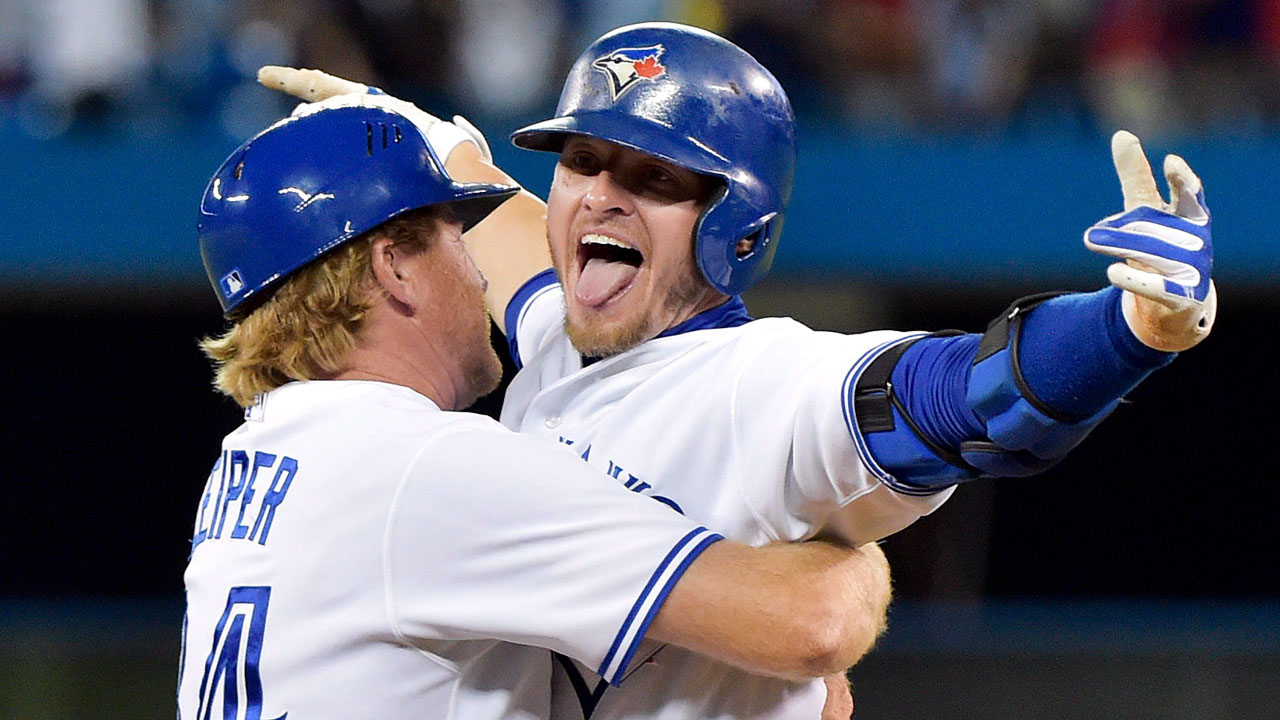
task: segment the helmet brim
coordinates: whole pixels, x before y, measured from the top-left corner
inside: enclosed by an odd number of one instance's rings
[[[510,185],[497,185],[481,183],[455,183],[456,193],[454,198],[443,203],[449,207],[461,222],[463,231],[469,230],[519,191],[518,187]]]

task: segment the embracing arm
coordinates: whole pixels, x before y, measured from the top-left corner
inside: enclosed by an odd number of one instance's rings
[[[776,544],[755,548],[722,540],[706,549],[672,590],[648,631],[648,637],[680,646],[756,673],[795,679],[817,677],[845,671],[867,653],[885,627],[885,617],[891,594],[889,567],[881,549],[873,543],[854,550],[821,541],[792,544]]]
[[[505,312],[508,304],[518,289],[533,276],[552,266],[546,236],[546,203],[528,190],[522,190],[466,233],[465,239],[469,253],[489,282],[485,295],[486,304],[495,323],[505,334]],[[513,179],[485,158],[478,147],[471,143],[463,143],[453,150],[446,163],[446,169],[453,178],[459,181],[516,184]]]
[[[614,685],[623,681],[641,643],[647,638],[685,647],[751,672],[791,678],[817,677],[846,669],[870,648],[883,625],[890,593],[888,564],[876,545],[850,551],[824,541],[754,548],[724,539],[660,502],[631,491],[551,442],[506,431],[487,419],[462,416],[427,440],[403,478],[385,537],[388,614],[394,630],[408,641],[489,638],[545,647],[598,668],[597,673]]]

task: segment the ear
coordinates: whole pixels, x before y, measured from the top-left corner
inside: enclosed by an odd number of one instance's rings
[[[415,296],[407,266],[409,255],[389,238],[378,238],[373,241],[371,256],[372,270],[375,278],[396,304],[410,311],[415,307]]]

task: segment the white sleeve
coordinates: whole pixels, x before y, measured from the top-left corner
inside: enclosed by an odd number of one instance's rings
[[[509,302],[504,314],[505,328],[511,357],[517,368],[522,368],[527,360],[537,354],[554,332],[562,327],[564,322],[564,311],[563,291],[552,268],[537,274],[520,287]]]
[[[952,491],[917,491],[895,482],[870,460],[853,423],[851,390],[858,374],[874,357],[912,334],[888,330],[852,335],[817,332],[798,326],[781,336],[765,334],[746,353],[735,390],[733,420],[739,441],[739,463],[752,463],[749,454],[770,448],[787,463],[782,501],[788,519],[813,527],[823,526],[856,543],[875,541],[898,531],[943,504]]]
[[[719,537],[658,502],[625,489],[562,448],[539,439],[520,436],[495,426],[464,430],[433,439],[413,463],[398,493],[388,527],[385,550],[387,599],[392,627],[409,643],[418,638],[454,640],[488,638],[548,648],[598,668],[597,673],[616,685],[663,601],[692,561]]]

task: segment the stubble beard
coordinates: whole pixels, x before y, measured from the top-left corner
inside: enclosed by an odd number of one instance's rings
[[[469,407],[480,398],[494,391],[500,384],[502,373],[501,362],[490,340],[490,321],[484,301],[483,290],[466,282],[455,270],[444,271],[452,275],[450,279],[452,286],[460,289],[453,308],[443,311],[447,313],[452,310],[456,322],[466,323],[460,338],[460,369],[462,383],[456,405],[458,409]]]
[[[494,391],[500,384],[502,373],[501,362],[490,340],[490,323],[482,292],[476,292],[471,297],[463,298],[469,308],[474,308],[475,317],[482,318],[483,330],[476,328],[472,334],[477,346],[467,354],[468,362],[463,368],[466,385],[474,394],[468,399],[464,407],[469,406],[478,399]]]
[[[598,358],[608,357],[628,351],[657,336],[669,328],[663,322],[663,318],[677,316],[682,310],[697,303],[707,291],[707,286],[700,276],[682,271],[679,278],[669,289],[661,301],[662,313],[654,313],[648,307],[617,324],[608,325],[592,316],[576,323],[571,319],[566,306],[564,328],[575,349],[585,357]]]
[[[501,362],[492,345],[486,344],[483,350],[479,349],[470,356],[473,361],[468,367],[464,368],[464,375],[467,386],[471,391],[468,396],[461,399],[466,401],[460,407],[468,407],[474,403],[480,398],[493,392],[500,384],[502,371]]]

